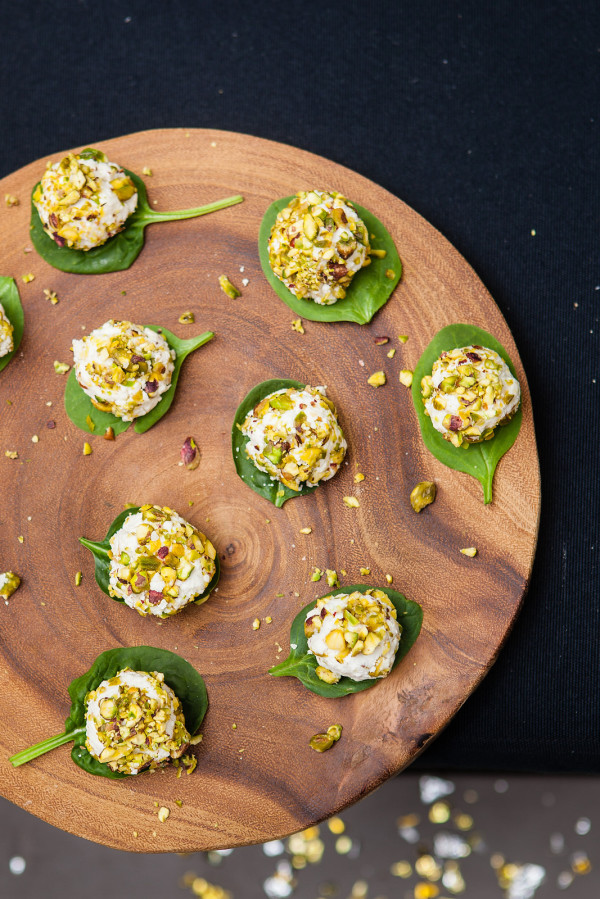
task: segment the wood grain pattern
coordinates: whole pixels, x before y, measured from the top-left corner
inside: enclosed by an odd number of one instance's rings
[[[244,135],[202,130],[149,131],[101,143],[110,158],[139,173],[147,165],[155,174],[145,180],[158,209],[181,209],[240,191],[244,204],[198,220],[150,226],[141,256],[128,272],[86,277],[60,273],[28,253],[29,194],[46,161],[35,162],[0,182],[0,193],[19,196],[21,206],[0,209],[1,273],[17,278],[27,318],[22,350],[0,377],[0,558],[23,577],[23,587],[0,612],[0,793],[59,828],[114,847],[142,851],[190,851],[262,841],[293,832],[345,808],[404,767],[449,720],[489,669],[515,618],[527,586],[535,550],[540,504],[540,481],[529,390],[515,344],[498,308],[468,264],[438,232],[397,198],[353,172],[308,153]],[[117,782],[91,777],[71,763],[67,746],[15,771],[6,761],[13,752],[61,730],[69,707],[66,687],[106,648],[145,643],[174,650],[187,659],[205,676],[210,700],[196,774],[177,780],[174,769]],[[307,323],[304,336],[291,331],[292,312],[274,295],[260,271],[256,240],[262,213],[275,198],[312,186],[336,188],[375,212],[391,232],[404,263],[404,276],[390,302],[369,325]],[[479,482],[443,466],[424,449],[408,390],[397,382],[400,368],[412,368],[437,329],[454,321],[469,321],[494,333],[510,352],[522,384],[524,417],[520,437],[496,470],[493,505],[484,507]],[[393,573],[394,587],[424,606],[422,637],[392,676],[370,691],[333,702],[314,696],[293,679],[270,679],[266,669],[287,655],[289,626],[298,609],[327,589],[309,580],[313,566],[347,570],[346,584],[360,580],[359,567],[370,566],[374,585]],[[113,444],[94,436],[92,456],[81,455],[85,436],[67,420],[61,400],[66,378],[54,374],[53,360],[70,361],[70,341],[112,317],[162,324],[182,336],[213,329],[217,338],[185,362],[174,407],[147,435],[125,432]],[[238,403],[253,385],[272,376],[328,384],[349,442],[348,466],[326,486],[277,510],[237,479],[230,451],[230,425]],[[81,534],[98,540],[126,502],[169,504],[208,533],[223,560],[221,586],[208,602],[160,624],[111,601],[95,586],[92,556],[76,542]],[[424,478],[438,482],[437,502],[417,517],[409,503],[410,489]],[[344,724],[342,740],[319,757],[308,746],[309,737],[335,721]],[[192,434],[203,451],[201,467],[191,473],[178,466],[180,446]],[[217,278],[224,272],[239,286],[248,277],[241,299],[232,301],[220,291]],[[385,369],[389,384],[376,390],[366,385],[368,374]],[[165,825],[156,820],[155,799],[172,809]],[[196,325],[179,326],[178,315],[192,308]],[[361,509],[347,510],[341,498],[355,492]],[[467,560],[458,549],[476,544],[479,556]],[[56,289],[61,303],[51,306],[42,288]],[[251,621],[269,615],[274,619],[253,633]],[[388,346],[374,346],[373,337],[384,334],[393,338]],[[6,448],[20,452],[15,462],[3,456]],[[352,484],[357,469],[367,476],[359,486]],[[75,571],[83,570],[83,585],[74,588]],[[398,334],[410,335],[405,347],[395,340]],[[28,271],[36,276],[28,285],[20,279]]]

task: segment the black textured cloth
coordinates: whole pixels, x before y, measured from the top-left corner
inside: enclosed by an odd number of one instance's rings
[[[444,233],[473,266],[499,304],[515,336],[530,383],[541,460],[543,499],[538,549],[530,589],[517,624],[491,673],[441,736],[415,764],[420,767],[549,771],[600,771],[598,508],[600,273],[599,268],[600,8],[595,0],[481,3],[477,0],[384,0],[284,3],[117,0],[23,0],[17,3],[0,0],[0,176],[66,147],[95,142],[142,129],[177,126],[221,128],[254,134],[307,149],[353,168],[402,198]]]

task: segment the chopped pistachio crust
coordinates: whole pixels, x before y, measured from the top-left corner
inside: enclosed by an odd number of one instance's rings
[[[110,571],[109,592],[111,596],[122,599],[143,616],[152,615],[166,619],[203,595],[216,571],[216,551],[210,540],[170,508],[146,504],[139,511],[127,517],[122,526],[110,539]]]
[[[0,303],[0,359],[12,351],[14,347],[13,336],[13,326],[9,320],[3,307]]]
[[[518,409],[520,401],[520,385],[500,355],[493,350],[476,344],[443,352],[433,365],[432,374],[424,376],[421,382],[421,392],[426,414],[430,417],[433,425],[443,437],[457,447],[492,439],[496,426],[508,422]]]
[[[34,192],[33,199],[45,232],[60,246],[86,251],[102,245],[110,238],[123,229],[128,218],[136,209],[138,196],[134,183],[128,175],[117,165],[108,161],[105,155],[99,151],[87,150],[82,155],[70,153],[57,163],[49,163],[40,184]]]
[[[350,594],[341,593],[320,598],[314,608],[308,613],[304,627],[309,649],[319,663],[316,672],[318,677],[326,683],[337,683],[341,677],[348,677],[355,681],[386,677],[391,671],[399,644],[401,632],[395,607],[383,591],[374,589],[363,593],[357,591]]]
[[[250,438],[246,446],[246,453],[257,468],[280,481],[291,490],[299,491],[303,484],[313,486],[334,476],[344,460],[347,444],[338,421],[335,406],[325,394],[325,388],[307,386],[303,389],[288,388],[274,392],[261,400],[247,417],[242,427],[242,433]]]
[[[92,756],[118,773],[134,775],[146,768],[155,768],[181,756],[190,744],[191,737],[187,730],[180,702],[170,687],[164,683],[164,674],[157,672],[138,672],[125,667],[109,680],[102,681],[97,688],[86,695],[86,747]]]
[[[320,305],[331,305],[344,297],[354,275],[371,261],[368,230],[349,200],[337,192],[311,191],[300,191],[288,205],[278,213],[269,241],[269,262],[274,273],[296,297],[313,301]]]
[[[10,571],[6,572],[0,574],[0,597],[7,600],[12,596],[19,587],[21,582],[18,575]]]
[[[92,404],[101,411],[110,413],[126,421],[145,415],[159,403],[162,395],[169,389],[174,368],[175,351],[170,348],[164,336],[150,329],[124,321],[111,320],[81,339],[73,341],[75,372],[78,383],[91,400]]]

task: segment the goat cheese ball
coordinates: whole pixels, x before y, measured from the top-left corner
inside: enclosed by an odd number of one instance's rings
[[[386,677],[391,671],[399,644],[402,629],[398,622],[396,609],[385,593],[376,589],[370,589],[363,593],[356,591],[350,594],[341,593],[320,598],[307,615],[304,627],[310,653],[315,656],[319,664],[316,670],[317,676],[326,683],[337,683],[341,677],[347,677],[355,681]]]
[[[78,383],[98,410],[111,413],[125,421],[130,421],[147,413],[156,406],[165,392],[169,389],[174,368],[175,351],[171,349],[164,336],[148,328],[125,321],[110,320],[80,340],[73,340],[74,367]]]
[[[0,303],[0,358],[1,358],[14,350],[13,331],[13,326],[9,320],[3,307]]]
[[[20,585],[21,581],[18,575],[13,572],[9,571],[0,573],[0,597],[6,601],[13,595]]]
[[[86,251],[100,246],[124,228],[127,219],[136,210],[138,195],[134,182],[117,164],[108,161],[106,156],[99,151],[88,149],[79,154],[70,153],[57,163],[49,163],[40,184],[34,192],[33,199],[44,230],[59,246]]]
[[[216,551],[209,539],[170,508],[147,504],[128,516],[121,527],[110,539],[110,565],[109,594],[124,601],[143,616],[150,614],[164,619],[178,612],[191,602],[196,601],[202,596],[216,572]]]
[[[430,418],[434,427],[447,440],[458,447],[491,439],[497,426],[508,422],[518,409],[521,395],[520,385],[501,356],[493,350],[476,344],[443,352],[433,365],[432,374],[423,378],[421,382],[421,391],[426,413]]]
[[[274,273],[298,299],[311,300],[320,305],[331,305],[344,297],[354,275],[371,261],[368,229],[350,201],[339,193],[312,190],[299,192],[286,207],[279,212],[271,232],[268,248],[270,265]]]
[[[325,387],[313,387],[307,386],[302,389],[289,388],[276,391],[261,400],[247,416],[241,432],[249,438],[245,448],[247,454],[256,467],[292,490],[300,491],[303,485],[313,486],[334,476],[344,460],[347,444],[337,418],[337,413],[333,402],[325,395]]]
[[[186,750],[192,739],[186,728],[184,716],[180,702],[173,691],[164,681],[164,675],[159,672],[148,673],[125,668],[118,672],[116,676],[102,682],[86,696],[86,747],[92,756],[116,772],[135,775],[145,768],[157,768],[170,760],[179,758]]]

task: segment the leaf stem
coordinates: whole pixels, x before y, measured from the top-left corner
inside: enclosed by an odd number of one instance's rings
[[[108,551],[103,544],[91,541],[84,537],[80,537],[79,541],[83,546],[87,548],[91,551],[96,555],[103,555],[108,559]]]
[[[244,198],[240,195],[234,195],[200,207],[184,210],[159,212],[150,209],[141,213],[138,219],[149,223],[173,220],[179,220],[201,216],[207,214],[241,203]]]
[[[9,760],[13,767],[18,767],[66,743],[73,741],[75,737],[85,732],[85,727],[81,727],[74,730],[56,735],[21,751],[9,758]]]

